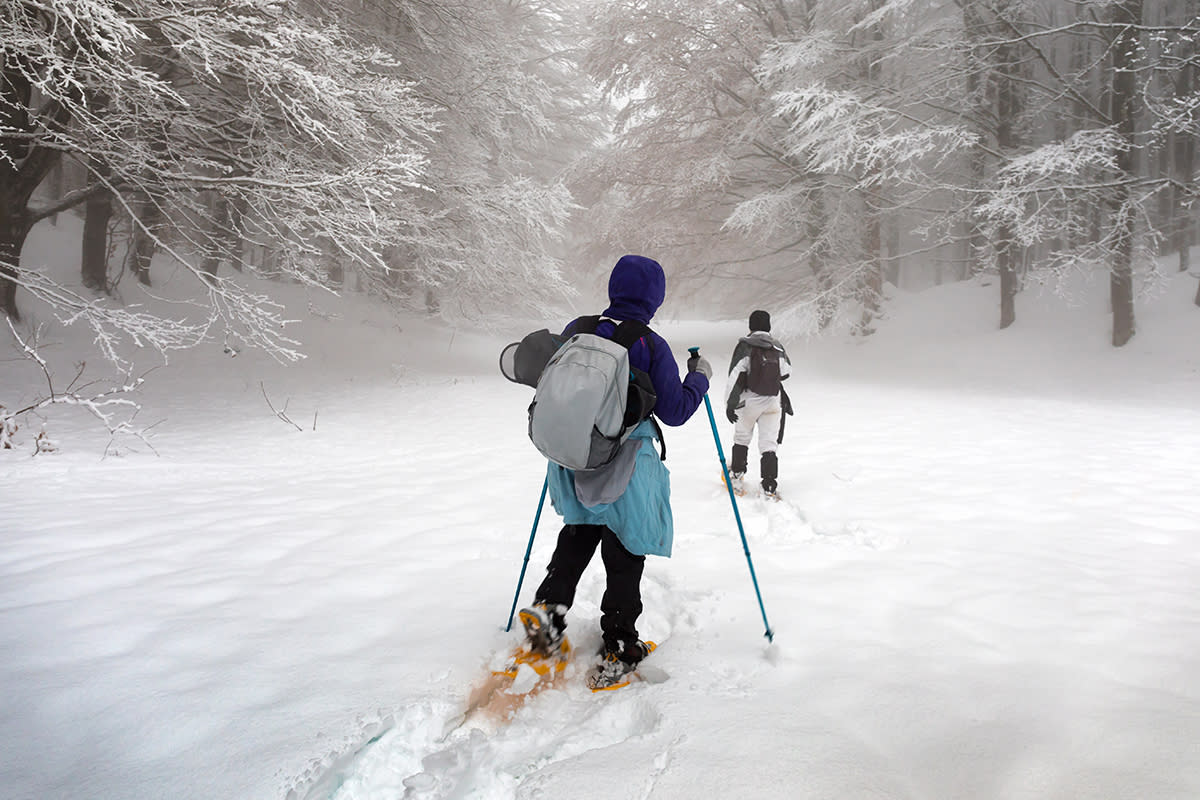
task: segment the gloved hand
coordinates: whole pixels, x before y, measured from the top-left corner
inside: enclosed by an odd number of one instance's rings
[[[711,379],[712,375],[712,368],[708,361],[697,353],[688,359],[687,364],[687,368],[689,372],[699,372],[705,375],[706,378]]]
[[[727,418],[731,424],[736,424],[738,421],[737,415],[735,409],[731,407],[727,407]]]

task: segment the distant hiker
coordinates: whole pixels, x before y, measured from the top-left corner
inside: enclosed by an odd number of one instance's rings
[[[669,474],[653,441],[662,437],[652,417],[638,424],[613,461],[596,470],[575,471],[550,461],[547,476],[552,506],[565,520],[545,577],[536,591],[534,605],[520,611],[530,650],[543,656],[556,656],[563,647],[566,614],[574,601],[577,584],[599,545],[606,573],[606,588],[601,602],[602,658],[588,678],[593,689],[614,685],[649,653],[634,624],[642,611],[640,584],[646,555],[671,556],[673,534]],[[568,324],[562,334],[564,339],[584,330],[628,345],[629,366],[647,372],[655,394],[652,416],[669,426],[683,425],[701,405],[713,371],[707,360],[697,355],[687,360],[687,373],[681,380],[678,366],[667,342],[646,326],[665,299],[665,275],[659,263],[645,256],[625,255],[616,263],[607,285],[610,304],[600,317],[581,317]]]
[[[771,323],[769,313],[763,310],[754,310],[749,317],[749,334],[740,338],[732,354],[727,385],[726,412],[728,420],[735,425],[731,464],[729,468],[734,490],[741,494],[744,490],[744,476],[747,470],[750,440],[757,424],[761,484],[765,495],[776,497],[778,473],[777,447],[783,441],[784,415],[793,413],[790,402],[781,384],[790,374],[790,361],[782,344],[769,334]]]

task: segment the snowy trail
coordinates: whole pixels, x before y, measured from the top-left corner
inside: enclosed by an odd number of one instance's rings
[[[713,797],[1031,800],[1169,799],[1200,796],[1200,542],[1200,500],[1192,485],[1200,425],[1185,403],[1129,405],[872,385],[801,373],[781,460],[782,503],[746,498],[740,508],[776,644],[768,645],[704,413],[667,432],[677,532],[675,556],[647,561],[642,634],[663,644],[652,660],[670,679],[597,697],[575,683],[541,693],[505,725],[453,725],[490,660],[516,640],[503,629],[540,488],[543,467],[520,425],[529,394],[493,375],[496,346],[487,341],[470,362],[390,371],[309,391],[274,375],[269,384],[299,421],[320,412],[318,429],[298,431],[267,415],[258,384],[214,370],[204,377],[227,405],[216,411],[200,391],[159,434],[159,455],[98,459],[105,442],[80,423],[80,443],[60,455],[0,462],[0,684],[0,794],[17,798],[481,798],[694,798],[699,788]],[[569,622],[580,653],[596,646],[602,573],[597,563],[584,577]],[[546,507],[521,597],[529,599],[552,548],[558,520]],[[702,340],[715,365],[721,350]]]
[[[522,798],[561,796],[593,774],[606,776],[601,797],[694,797],[694,775],[713,776],[718,797],[748,791],[768,797],[1101,797],[1140,793],[1169,797],[1200,785],[1193,743],[1200,734],[1200,699],[1193,676],[1200,652],[1194,587],[1200,568],[1191,538],[1200,507],[1174,466],[1200,447],[1200,433],[1187,415],[1178,416],[1180,435],[1164,450],[1157,437],[1163,414],[1108,407],[1074,409],[1044,400],[944,407],[915,426],[905,408],[957,399],[922,394],[889,398],[892,412],[851,391],[821,409],[822,431],[793,426],[784,503],[744,497],[740,507],[778,645],[767,647],[726,493],[716,480],[706,485],[691,465],[716,462],[705,420],[668,433],[676,475],[677,556],[648,564],[643,635],[668,641],[652,658],[672,676],[669,682],[596,698],[576,686],[543,692],[500,728],[457,730],[447,742],[404,733],[377,741],[372,755],[333,796],[344,800],[396,796],[408,780],[406,797]],[[586,575],[573,616],[576,626],[595,626],[602,583],[598,568]],[[776,775],[764,774],[755,754],[763,736],[786,736],[794,746]],[[1091,453],[1063,499],[1059,469],[1072,449]],[[557,526],[552,517],[539,536],[545,554]],[[428,729],[455,717],[457,708],[442,706]],[[1120,431],[1099,449],[1094,430]],[[978,426],[980,415],[998,423],[995,430]],[[1053,419],[1053,438],[1035,422]],[[535,554],[529,581],[541,579]],[[614,785],[614,760],[624,781]]]

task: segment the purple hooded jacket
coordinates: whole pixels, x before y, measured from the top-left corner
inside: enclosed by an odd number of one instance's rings
[[[679,368],[667,342],[652,330],[653,348],[644,336],[629,349],[630,365],[648,372],[657,395],[654,414],[665,425],[678,426],[686,422],[699,407],[709,387],[708,378],[701,372],[689,372],[680,381]],[[610,304],[601,316],[618,321],[635,320],[648,324],[665,299],[665,275],[660,264],[653,259],[636,255],[625,255],[615,265],[610,276],[608,290]],[[599,324],[595,334],[611,339],[617,325],[606,319]],[[575,320],[563,330],[564,337],[571,334]]]

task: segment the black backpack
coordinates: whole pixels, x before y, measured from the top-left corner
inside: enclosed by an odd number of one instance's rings
[[[747,378],[746,388],[753,393],[764,396],[774,396],[779,394],[781,389],[781,376],[780,361],[781,353],[776,347],[751,347],[749,358],[749,372]]]

